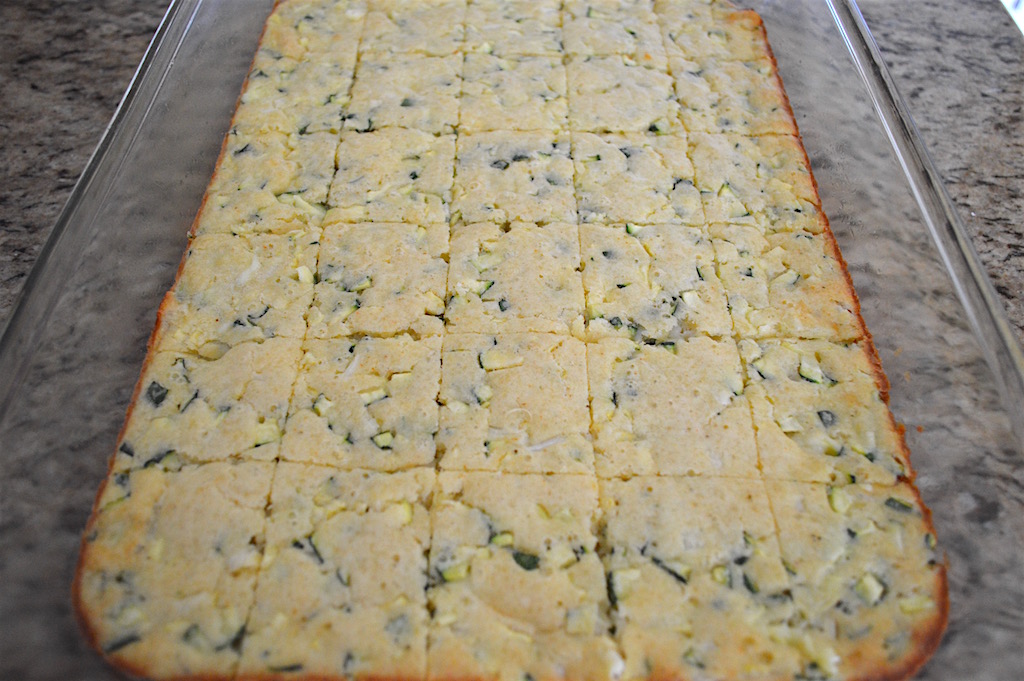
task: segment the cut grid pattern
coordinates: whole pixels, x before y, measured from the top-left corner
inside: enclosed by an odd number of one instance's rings
[[[714,2],[638,3],[394,2],[348,3],[299,0],[280,4],[275,21],[292,21],[266,50],[284,55],[290,40],[309,45],[305,7],[325,12],[360,37],[345,92],[321,99],[346,103],[318,146],[299,145],[309,126],[229,144],[196,232],[225,231],[247,248],[228,265],[230,285],[241,289],[267,266],[250,232],[267,230],[307,244],[270,284],[299,294],[261,301],[212,338],[184,335],[194,356],[217,363],[235,346],[282,336],[264,318],[300,321],[301,354],[271,382],[291,406],[253,407],[254,447],[229,451],[225,458],[278,460],[268,499],[257,597],[236,645],[242,674],[399,674],[416,677],[589,678],[714,675],[840,674],[835,658],[862,644],[819,634],[807,617],[830,617],[795,597],[807,576],[785,543],[801,531],[773,497],[789,480],[806,481],[836,514],[876,502],[926,528],[901,447],[861,341],[863,331],[797,139],[756,18]],[[395,566],[354,564],[330,534],[341,511],[351,537],[394,537]],[[155,446],[161,458],[138,457],[136,441],[124,442],[118,475],[156,464],[167,474],[210,459]],[[304,580],[332,597],[320,615],[271,604]],[[881,601],[861,554],[848,547],[850,589],[870,606]],[[495,126],[463,109],[469,92],[523,113]],[[636,582],[659,584],[683,600],[669,611]],[[352,574],[362,569],[398,580],[382,593]],[[504,511],[521,500],[490,491],[517,486],[532,500],[517,516]],[[387,479],[410,482],[383,503],[369,495]],[[722,599],[736,610],[708,627],[707,603]],[[895,493],[841,492],[859,479],[894,488]],[[508,592],[540,594],[531,608],[511,608]],[[326,137],[335,151],[333,178],[322,181]],[[643,541],[627,532],[644,513],[654,513]],[[532,41],[499,40],[515,26],[532,26]],[[181,325],[165,312],[163,336],[182,342]],[[200,296],[182,301],[180,281],[168,302],[201,310]],[[682,494],[689,504],[684,520],[671,513],[670,499]],[[736,71],[737,63],[745,94],[722,90]],[[898,515],[879,522],[890,534],[904,531]],[[292,528],[280,509],[293,506],[304,520]],[[419,89],[414,62],[434,86]],[[735,651],[737,626],[750,649]],[[390,84],[377,101],[373,80]],[[361,625],[378,633],[352,639]],[[676,531],[695,538],[678,546]],[[515,648],[494,645],[521,636]]]

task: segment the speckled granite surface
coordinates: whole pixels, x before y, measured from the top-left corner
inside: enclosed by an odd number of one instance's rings
[[[1024,342],[1024,39],[998,0],[973,0],[967,3],[951,0],[921,1],[860,0],[862,10],[964,222],[1020,339]]]
[[[860,5],[981,256],[1020,338],[1024,342],[1024,41],[998,0],[972,0],[969,10],[959,0],[862,0]],[[0,0],[0,85],[5,97],[0,112],[0,324],[7,318],[29,269],[131,77],[167,4],[161,0],[41,0],[29,4]]]
[[[0,109],[0,325],[8,316],[26,276],[130,80],[167,5],[159,0],[100,0],[92,3],[73,0],[41,0],[29,3],[4,0],[0,4],[0,89],[4,97]]]

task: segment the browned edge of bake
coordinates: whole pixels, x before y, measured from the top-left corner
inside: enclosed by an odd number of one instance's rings
[[[81,535],[75,571],[71,587],[71,593],[74,616],[88,644],[106,661],[118,670],[137,678],[146,678],[147,674],[144,668],[127,663],[114,655],[108,654],[102,649],[90,620],[84,611],[81,599],[81,583],[88,540],[99,513],[99,503],[109,482],[117,458],[118,446],[122,441],[135,406],[142,389],[142,382],[153,357],[163,329],[164,315],[182,274],[202,214],[209,198],[209,189],[223,159],[242,97],[246,91],[254,64],[267,29],[265,20],[254,52],[233,109],[231,124],[223,137],[214,168],[214,174],[208,183],[199,207],[188,231],[188,243],[182,254],[172,283],[157,309],[155,323],[147,341],[145,356],[127,408],[122,426],[118,433],[114,450],[108,460],[107,472],[98,487],[88,519]],[[181,681],[221,681],[229,677],[206,674],[191,674],[180,677]],[[276,0],[268,15],[269,19],[284,0]]]
[[[916,476],[906,442],[904,425],[896,422],[890,404],[890,383],[882,365],[876,345],[862,315],[860,300],[854,287],[847,263],[843,257],[828,218],[822,206],[820,191],[787,93],[763,21],[757,13],[751,10],[743,10],[743,14],[753,15],[760,30],[765,48],[772,65],[776,82],[795,131],[799,146],[808,170],[824,227],[823,233],[829,250],[840,266],[847,290],[854,304],[854,313],[863,338],[856,342],[863,346],[870,362],[875,383],[887,412],[889,422],[898,436],[898,445],[909,467],[899,479],[908,483],[921,510],[924,522],[929,531],[936,537],[931,510],[924,502],[914,481]],[[900,681],[909,678],[923,666],[938,648],[948,624],[949,610],[948,577],[948,557],[944,555],[942,563],[937,566],[937,612],[930,627],[917,629],[912,632],[914,647],[897,665],[853,678],[847,681]]]

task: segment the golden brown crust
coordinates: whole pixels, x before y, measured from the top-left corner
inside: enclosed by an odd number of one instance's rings
[[[904,425],[897,422],[890,406],[890,393],[891,385],[882,365],[880,357],[872,335],[863,318],[860,301],[853,283],[847,262],[843,256],[827,216],[822,209],[821,216],[824,226],[824,235],[829,253],[834,257],[840,267],[847,292],[854,305],[853,311],[862,335],[860,342],[864,346],[881,399],[888,409],[888,417],[893,428],[898,434],[898,443],[902,457],[909,464],[912,458],[906,442]],[[789,98],[779,74],[776,58],[767,39],[766,29],[761,21],[760,25],[764,36],[764,43],[777,80],[777,84],[792,121],[806,165],[810,172],[810,177],[818,205],[821,206],[820,191],[795,118]],[[930,651],[923,659],[927,659],[936,648],[946,626],[948,617],[944,617]],[[913,484],[916,474],[911,466],[901,478]],[[928,513],[928,526],[934,534],[934,528],[930,519],[930,511],[919,498],[921,505]],[[943,597],[948,598],[948,588],[943,583]]]
[[[822,209],[820,214],[823,224],[823,234],[828,252],[838,262],[845,284],[846,291],[853,304],[853,310],[861,335],[860,343],[865,347],[877,389],[884,404],[890,408],[890,391],[891,385],[882,365],[873,337],[864,320],[859,297],[853,284],[848,265],[843,256],[826,213]],[[791,104],[780,75],[776,58],[767,37],[767,32],[762,20],[758,17],[758,21],[767,55],[772,65],[777,85],[799,141],[799,147],[810,174],[810,178],[817,204],[821,208],[820,190],[797,123]],[[888,416],[894,430],[899,433],[898,441],[901,454],[906,461],[910,462],[910,451],[906,444],[904,426],[896,422],[892,409],[888,408]],[[911,467],[902,478],[913,484],[916,475]],[[934,532],[929,511],[928,527]],[[944,621],[938,637],[946,626]],[[747,9],[743,14],[750,13],[757,14]],[[927,509],[922,502],[922,508]]]
[[[910,484],[922,513],[926,527],[934,536],[935,532],[931,511],[924,503],[914,481],[916,475],[910,463],[910,453],[906,443],[904,426],[897,423],[890,407],[890,383],[885,373],[873,338],[863,318],[859,298],[853,285],[848,267],[825,213],[822,209],[821,215],[824,225],[824,234],[829,251],[838,263],[843,275],[847,291],[854,303],[853,311],[862,334],[860,342],[864,347],[873,371],[876,386],[887,408],[890,422],[897,433],[900,452],[908,463],[908,468],[902,479]],[[915,630],[912,634],[914,644],[911,648],[912,652],[897,665],[888,669],[865,672],[864,676],[855,677],[849,681],[898,681],[909,678],[921,668],[938,648],[948,624],[949,607],[947,567],[944,563],[939,569],[937,576],[936,602],[938,607],[930,626]],[[815,177],[787,94],[779,74],[777,62],[767,37],[767,33],[762,21],[757,18],[764,37],[764,44],[776,75],[776,80],[797,135],[819,207],[821,203],[819,187]]]
[[[849,681],[899,681],[910,678],[928,661],[940,644],[948,624],[949,608],[947,563],[945,559],[936,572],[936,612],[930,627],[917,629],[912,634],[914,644],[911,648],[912,653],[903,659],[900,665],[877,673],[869,672],[864,676],[854,678]],[[924,503],[916,486],[909,480],[911,489],[919,506],[926,526],[934,535],[934,528],[931,511]]]
[[[147,340],[145,356],[127,408],[123,422],[116,439],[117,444],[108,460],[107,472],[97,489],[89,516],[81,537],[75,571],[71,587],[72,607],[76,619],[88,645],[92,648],[110,664],[132,676],[142,678],[147,676],[146,669],[121,660],[116,656],[105,653],[99,643],[96,631],[84,610],[81,589],[88,539],[96,522],[100,501],[110,481],[117,455],[117,448],[123,439],[134,409],[142,390],[143,379],[151,363],[162,329],[164,316],[183,271],[189,251],[187,247],[182,253],[171,287],[163,297],[157,310],[154,326]],[[189,244],[193,239],[209,195],[207,189],[188,232]],[[235,103],[235,112],[248,85],[249,76],[256,57],[255,53]],[[182,678],[191,681],[214,681],[226,678],[218,675],[190,675]],[[223,137],[215,166],[218,169],[225,153],[230,132]],[[258,42],[263,41],[267,28],[265,22]],[[283,0],[275,0],[272,14]]]

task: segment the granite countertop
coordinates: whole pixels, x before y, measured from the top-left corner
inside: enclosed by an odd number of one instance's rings
[[[1024,40],[998,0],[975,0],[967,12],[959,0],[862,0],[860,5],[1002,301],[1020,340],[1024,338],[1024,166]],[[29,270],[132,75],[166,6],[166,0],[103,0],[87,3],[70,0],[41,0],[31,3],[0,3],[0,84],[5,96],[0,115],[0,325],[7,319]]]

